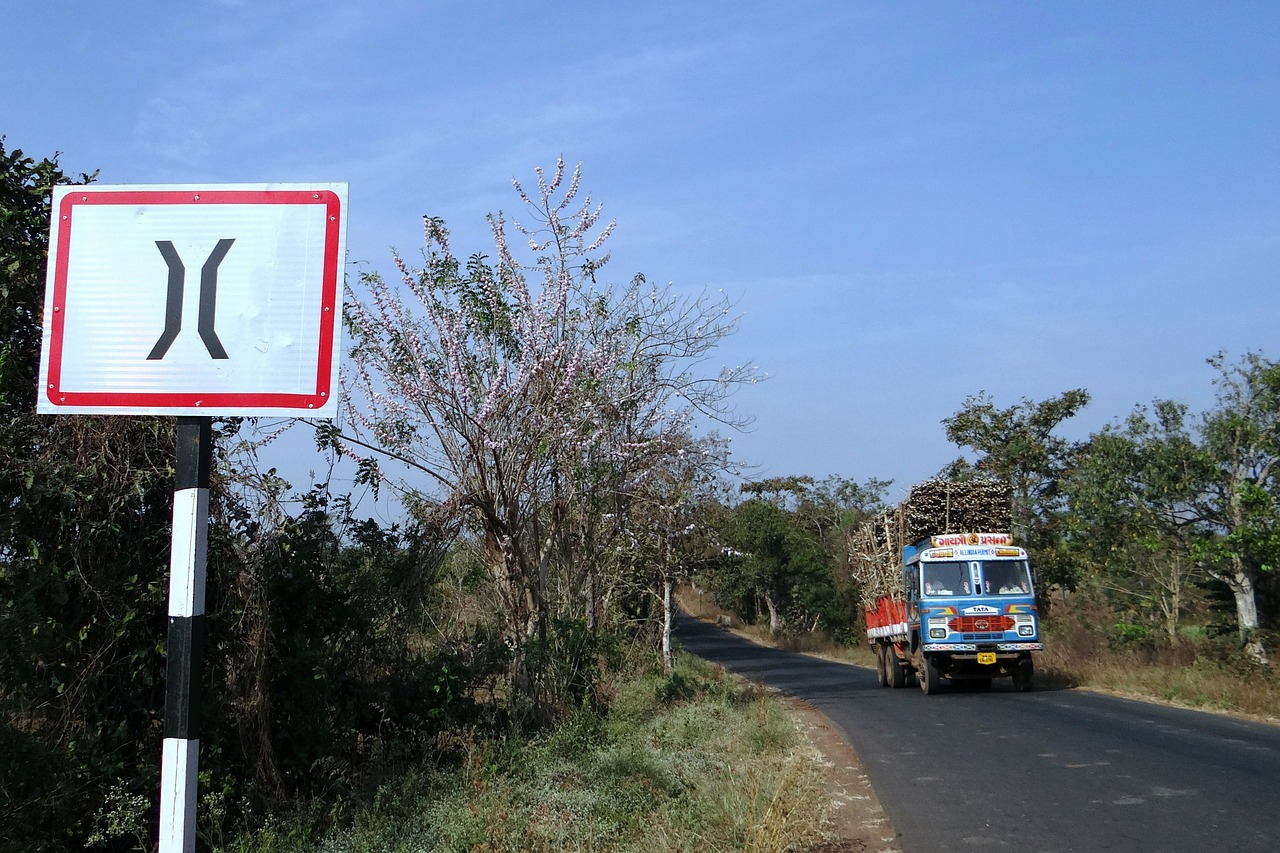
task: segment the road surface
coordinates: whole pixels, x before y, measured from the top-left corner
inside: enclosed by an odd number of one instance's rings
[[[712,625],[682,615],[676,634],[684,648],[746,677],[810,702],[833,722],[857,752],[906,853],[942,851],[1126,851],[1136,853],[1280,851],[1280,726],[1067,689],[1014,693],[1006,678],[984,693],[952,691],[925,697],[918,688],[881,689],[870,669],[759,646]]]

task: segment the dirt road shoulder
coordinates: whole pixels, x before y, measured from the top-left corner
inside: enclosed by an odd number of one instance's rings
[[[900,852],[899,837],[882,808],[863,769],[860,758],[826,716],[805,701],[787,697],[786,702],[801,732],[823,757],[823,772],[826,791],[831,800],[828,822],[824,830],[827,840],[811,849],[810,853],[896,853]]]

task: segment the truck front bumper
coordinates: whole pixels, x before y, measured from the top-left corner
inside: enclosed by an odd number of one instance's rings
[[[1043,651],[1044,645],[1040,642],[1004,642],[988,643],[922,643],[920,647],[923,652],[977,652],[980,648],[984,651],[1009,652],[1034,651]]]

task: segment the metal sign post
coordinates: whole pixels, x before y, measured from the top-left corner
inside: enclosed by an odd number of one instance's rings
[[[205,592],[210,473],[212,454],[211,418],[179,417],[176,435],[176,477],[173,511],[168,630],[165,719],[161,774],[160,853],[189,853],[194,852],[200,728],[200,687],[205,629]]]

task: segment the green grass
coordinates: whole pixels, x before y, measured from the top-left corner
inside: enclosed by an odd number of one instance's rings
[[[799,849],[818,840],[826,807],[818,756],[797,732],[794,721],[777,699],[698,659],[682,654],[673,673],[649,672],[621,684],[610,712],[603,717],[583,712],[542,736],[476,740],[460,765],[449,770],[404,768],[337,826],[319,830],[329,819],[305,812],[220,849],[232,853],[311,853],[386,853],[405,851],[603,851],[706,851]]]

